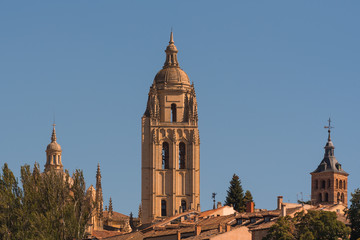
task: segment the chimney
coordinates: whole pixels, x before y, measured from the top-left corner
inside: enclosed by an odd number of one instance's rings
[[[177,231],[177,240],[181,240],[181,235],[180,231]]]
[[[225,228],[227,229],[224,231],[228,232],[231,231],[231,225],[230,224],[226,224]]]
[[[287,209],[285,204],[282,204],[281,207],[281,216],[284,217],[286,216],[286,209]]]
[[[221,224],[219,224],[218,229],[219,233],[222,233],[223,232],[223,228]]]
[[[252,200],[251,202],[247,202],[246,207],[246,212],[251,213],[255,212],[254,211],[254,203]]]
[[[201,226],[197,225],[195,225],[195,235],[197,236],[201,234]]]
[[[277,199],[277,210],[280,210],[283,202],[283,196],[278,196]]]
[[[222,206],[221,202],[217,202],[217,208],[221,208]]]

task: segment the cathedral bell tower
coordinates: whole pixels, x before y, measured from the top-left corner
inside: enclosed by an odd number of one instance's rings
[[[329,125],[324,128],[328,128],[328,139],[326,144],[324,148],[325,150],[324,158],[319,165],[316,170],[311,173],[312,177],[311,194],[311,200],[313,204],[332,204],[341,203],[347,207],[347,197],[348,173],[343,170],[341,164],[337,160],[334,155],[334,146],[331,139],[331,128],[333,128],[331,125],[331,121],[329,118]]]
[[[166,60],[163,67],[156,75],[148,95],[147,107],[142,119],[142,222],[145,223],[171,216],[190,209],[198,210],[200,207],[200,145],[198,127],[197,102],[194,85],[190,83],[189,78],[185,72],[179,67],[177,56],[178,51],[173,40],[173,33],[171,32],[169,44],[166,49]]]

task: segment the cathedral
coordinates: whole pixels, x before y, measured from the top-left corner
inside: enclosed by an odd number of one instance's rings
[[[146,110],[142,118],[142,134],[141,138],[142,152],[141,168],[142,184],[141,196],[142,212],[142,222],[147,223],[177,214],[189,209],[200,209],[200,146],[198,126],[197,104],[194,84],[191,84],[188,75],[180,68],[177,56],[178,51],[174,43],[173,33],[171,32],[169,44],[165,50],[166,58],[163,68],[157,73],[151,86],[149,92]]]

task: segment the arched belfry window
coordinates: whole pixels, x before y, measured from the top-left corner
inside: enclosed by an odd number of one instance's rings
[[[162,149],[162,169],[169,169],[169,144],[167,142],[163,142]]]
[[[172,122],[176,122],[177,117],[176,104],[172,103],[174,104],[171,104],[171,120]]]
[[[166,200],[162,200],[161,203],[161,216],[166,216],[167,215],[166,206]]]
[[[186,201],[184,200],[182,200],[181,203],[182,212],[186,211]]]
[[[339,191],[337,194],[337,203],[340,203],[341,199]]]
[[[179,169],[185,169],[186,153],[186,148],[185,143],[181,142],[180,142],[179,147]]]

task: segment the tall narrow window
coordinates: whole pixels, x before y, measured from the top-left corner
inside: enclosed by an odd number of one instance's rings
[[[342,189],[343,185],[342,180],[340,180],[339,183],[339,188]]]
[[[337,203],[340,203],[341,199],[339,191],[337,194]]]
[[[329,199],[328,194],[328,193],[325,193],[325,202],[328,202],[328,197]]]
[[[326,184],[325,180],[322,180],[322,189],[325,189]]]
[[[171,116],[172,122],[176,122],[177,117],[176,110],[176,104],[172,103],[174,104],[171,104]]]
[[[179,169],[185,169],[186,151],[186,148],[185,143],[181,142],[180,141],[179,148]]]
[[[56,164],[57,164],[56,157],[56,155],[53,155],[53,163]]]
[[[49,164],[51,164],[51,162],[52,156],[50,155],[49,154],[48,159]]]
[[[166,216],[167,215],[166,206],[166,200],[162,200],[161,203],[161,216]]]
[[[329,178],[328,180],[328,188],[332,187],[331,186],[331,182]]]
[[[163,142],[162,153],[162,169],[169,169],[169,144],[167,142]]]
[[[345,202],[344,193],[342,193],[341,196],[341,202],[344,203]]]
[[[336,188],[338,188],[338,179],[336,179]]]
[[[316,180],[315,183],[315,189],[318,189],[318,180]]]
[[[181,203],[182,212],[185,212],[186,210],[186,201],[184,200],[182,200]]]
[[[319,202],[322,202],[322,195],[323,194],[319,193]]]

